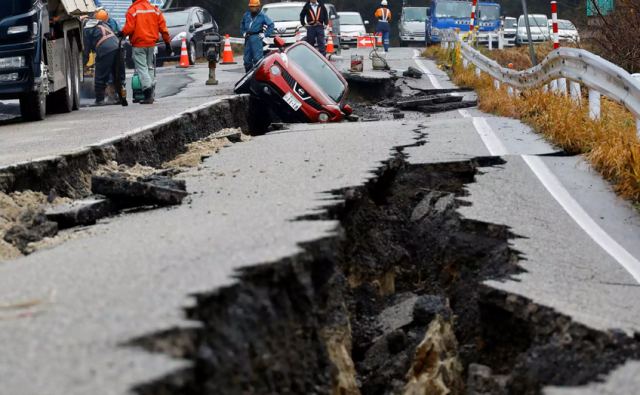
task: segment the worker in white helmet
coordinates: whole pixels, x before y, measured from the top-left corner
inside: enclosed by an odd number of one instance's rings
[[[390,23],[392,18],[392,14],[388,7],[388,0],[382,0],[381,7],[377,9],[375,13],[375,17],[377,21],[376,28],[376,34],[382,35],[384,51],[388,52],[389,48],[390,38]]]

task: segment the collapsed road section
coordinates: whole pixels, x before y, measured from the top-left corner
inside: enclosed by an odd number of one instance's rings
[[[598,332],[523,297],[502,293],[484,285],[482,281],[506,279],[521,271],[518,252],[508,246],[515,236],[504,226],[463,219],[456,211],[466,187],[483,168],[504,164],[500,158],[478,158],[468,161],[412,166],[400,154],[382,167],[374,180],[361,187],[333,192],[345,202],[303,219],[339,219],[338,235],[305,244],[303,253],[285,259],[242,270],[237,284],[197,296],[197,305],[186,310],[189,319],[202,323],[198,329],[172,330],[136,340],[131,344],[192,361],[192,366],[162,379],[136,388],[139,394],[357,394],[538,394],[545,385],[572,386],[590,383],[629,359],[640,358],[640,339],[618,332]]]

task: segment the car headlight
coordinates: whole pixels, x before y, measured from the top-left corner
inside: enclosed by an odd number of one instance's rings
[[[431,34],[436,36],[440,34],[440,29],[436,28],[432,28],[431,30]]]
[[[270,69],[271,74],[275,76],[277,76],[281,74],[281,69],[280,67],[276,65],[272,65]]]
[[[10,57],[0,58],[0,69],[5,69],[20,68],[25,66],[26,62],[26,58],[23,56],[20,56],[16,57]]]
[[[17,34],[21,34],[26,33],[30,30],[29,29],[28,25],[20,25],[18,26],[13,26],[8,28],[7,33],[8,35]]]
[[[186,32],[182,32],[173,37],[172,41],[181,41],[183,38],[186,39],[187,34]]]
[[[323,112],[324,113],[320,113],[318,117],[319,122],[320,122],[324,123],[329,121],[330,118],[328,114]]]

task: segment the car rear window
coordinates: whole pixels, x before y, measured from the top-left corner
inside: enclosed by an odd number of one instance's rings
[[[306,73],[308,77],[312,80],[323,90],[337,103],[341,101],[345,91],[345,87],[343,82],[336,74],[334,70],[321,58],[319,54],[304,45],[296,45],[287,51],[289,61],[295,63],[297,67]]]

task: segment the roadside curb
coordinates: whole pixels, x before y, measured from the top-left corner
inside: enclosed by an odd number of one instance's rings
[[[248,95],[238,95],[218,99],[189,109],[146,126],[129,131],[123,134],[74,151],[57,156],[45,157],[0,168],[0,192],[8,193],[27,189],[47,193],[53,189],[60,195],[76,198],[86,195],[90,192],[90,180],[92,171],[102,164],[112,161],[127,165],[141,164],[149,166],[156,166],[186,151],[186,145],[215,133],[224,128],[240,128],[247,131]]]

